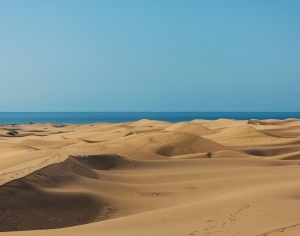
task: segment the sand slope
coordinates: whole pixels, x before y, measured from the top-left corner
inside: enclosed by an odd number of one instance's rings
[[[284,121],[272,120],[259,121],[255,120],[245,121],[223,120],[212,121],[198,120],[174,124],[166,122],[146,120],[128,123],[112,124],[100,123],[84,125],[56,125],[50,124],[8,125],[0,127],[0,235],[161,235],[300,235],[300,221],[298,209],[300,205],[300,155],[299,120],[289,119]],[[14,130],[19,133],[6,134]]]

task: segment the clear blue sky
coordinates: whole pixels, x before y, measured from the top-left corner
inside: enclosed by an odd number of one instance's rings
[[[236,0],[208,1],[194,0],[165,0],[161,1],[151,0],[105,0],[101,1],[83,0],[34,0],[1,0],[0,5],[0,111],[300,111],[300,1],[256,0],[248,1]]]

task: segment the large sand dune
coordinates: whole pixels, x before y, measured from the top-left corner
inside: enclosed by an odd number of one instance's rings
[[[145,120],[134,122],[115,124],[100,123],[84,125],[56,125],[50,124],[4,125],[0,126],[0,235],[130,235],[259,235],[263,236],[288,235],[300,235],[300,217],[298,208],[300,207],[300,120],[294,119],[282,120],[258,120],[240,121],[221,119],[216,121],[198,120],[173,124],[169,122]]]

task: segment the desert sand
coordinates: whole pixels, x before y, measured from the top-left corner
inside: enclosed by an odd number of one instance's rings
[[[241,121],[221,119],[215,121],[205,120],[196,120],[178,123],[150,120],[114,124],[100,123],[81,125],[68,124],[64,125],[44,124],[0,125],[0,235],[103,235],[111,236],[128,235],[132,236],[155,235],[185,236],[192,235],[252,235],[263,236],[300,235],[300,120],[295,119],[279,120],[257,120]]]

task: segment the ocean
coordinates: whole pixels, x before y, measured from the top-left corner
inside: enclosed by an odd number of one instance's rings
[[[275,119],[300,118],[300,112],[0,112],[0,124],[23,124],[31,122],[34,123],[43,123],[66,124],[84,124],[100,122],[104,122],[115,123],[135,121],[142,119],[161,120],[171,122],[190,121],[194,119],[202,119],[215,120],[220,118],[241,120],[258,119]]]

